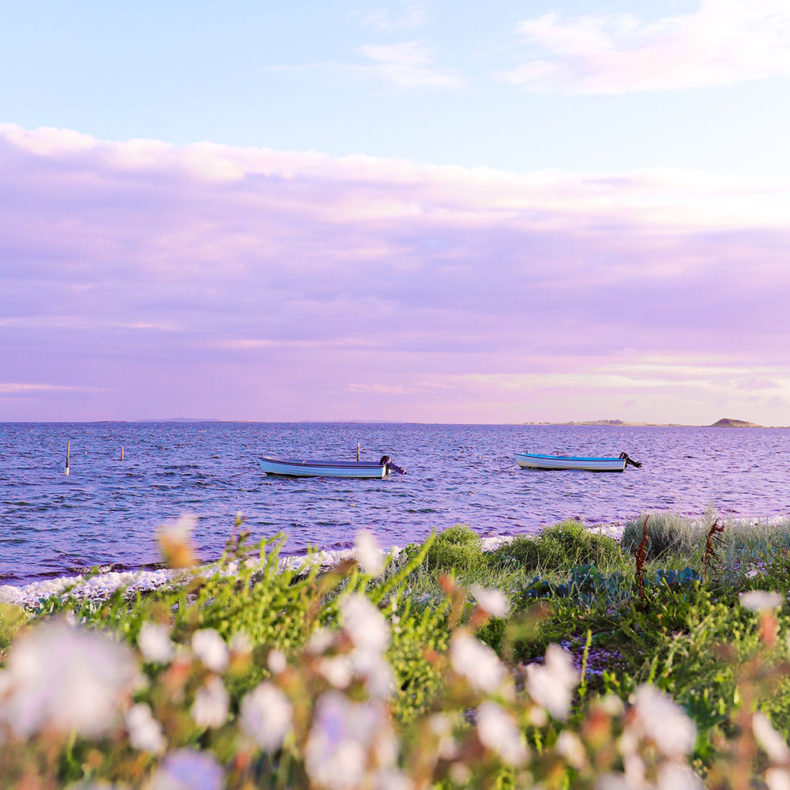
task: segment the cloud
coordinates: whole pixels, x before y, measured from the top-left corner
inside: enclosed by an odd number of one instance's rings
[[[518,29],[526,40],[546,52],[546,58],[535,58],[501,75],[504,79],[538,92],[559,92],[581,94],[617,94],[646,91],[667,91],[730,85],[764,78],[790,75],[790,7],[785,0],[701,0],[698,11],[644,22],[629,14],[600,16],[590,15],[564,19],[553,13],[523,21]]]
[[[383,7],[367,14],[356,14],[357,18],[362,25],[379,30],[388,30],[404,28],[420,28],[426,25],[428,15],[425,0],[406,0],[396,8]]]
[[[406,161],[200,144],[182,147],[144,140],[109,142],[55,129],[30,130],[0,125],[0,362],[7,382],[63,382],[81,391],[57,390],[58,413],[45,412],[31,389],[5,399],[0,419],[193,416],[250,419],[407,419],[482,421],[596,417],[613,408],[617,417],[682,421],[684,404],[667,396],[674,386],[702,409],[705,398],[736,406],[750,398],[752,420],[779,423],[778,410],[790,408],[790,390],[781,371],[790,365],[790,330],[783,321],[790,284],[790,185],[785,177],[750,179],[668,169],[596,173],[538,172],[521,175],[480,168],[422,166]]]
[[[379,76],[402,88],[425,87],[458,87],[463,83],[459,74],[452,70],[439,68],[433,65],[433,57],[430,49],[414,40],[384,45],[368,45],[358,48],[359,53],[368,59],[374,61],[374,65],[360,66],[354,67],[359,71]]]

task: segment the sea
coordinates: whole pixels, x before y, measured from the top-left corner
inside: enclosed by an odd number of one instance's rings
[[[576,518],[589,525],[621,525],[648,511],[666,511],[697,517],[715,512],[723,518],[766,519],[790,516],[790,429],[542,425],[471,425],[380,423],[101,422],[93,423],[0,423],[0,585],[23,585],[36,580],[101,571],[136,570],[159,562],[155,528],[188,513],[198,517],[194,538],[201,560],[217,559],[232,534],[237,513],[242,515],[252,543],[281,534],[285,536],[285,553],[299,554],[311,547],[328,550],[349,548],[360,528],[372,530],[382,547],[403,546],[458,523],[468,524],[482,536],[530,534],[563,519]],[[355,459],[358,443],[363,460],[377,460],[386,454],[407,473],[382,480],[298,479],[268,477],[258,468],[261,453],[288,458]],[[543,472],[519,469],[513,455],[518,451],[596,455],[627,453],[643,465],[621,473]],[[69,476],[65,474],[67,442],[70,446]]]

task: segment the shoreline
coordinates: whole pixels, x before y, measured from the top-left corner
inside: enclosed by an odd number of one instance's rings
[[[20,585],[0,584],[0,602],[29,608],[54,595],[62,596],[68,594],[79,600],[104,600],[121,588],[126,588],[130,594],[155,590],[178,579],[179,574],[190,573],[196,569],[178,570],[162,568],[153,570],[112,571],[93,575],[65,575],[51,579],[35,581]],[[280,568],[292,570],[317,564],[322,568],[328,568],[341,561],[354,558],[354,548],[317,551],[311,554],[283,555],[280,560]],[[519,537],[537,537],[540,532],[481,537],[482,550],[488,552]],[[725,524],[749,526],[778,524],[787,519],[787,515],[778,515],[767,518],[761,517],[724,519]],[[619,541],[625,527],[622,523],[584,525],[590,532],[607,536]],[[385,550],[380,548],[381,557],[397,557],[404,547],[392,546]],[[211,561],[195,567],[209,572],[217,561]],[[228,573],[234,573],[239,565],[233,561],[228,568]],[[690,520],[693,525],[702,525],[702,518]]]

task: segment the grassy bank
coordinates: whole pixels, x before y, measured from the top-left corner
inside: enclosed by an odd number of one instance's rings
[[[620,540],[590,532],[572,520],[484,553],[475,531],[461,524],[407,549],[383,567],[366,534],[359,537],[355,558],[328,570],[282,571],[278,541],[263,544],[251,558],[239,525],[222,563],[234,573],[207,575],[196,569],[184,523],[159,533],[163,554],[183,575],[169,587],[129,596],[120,591],[104,601],[46,600],[32,612],[4,604],[0,611],[0,764],[7,787],[62,787],[102,781],[118,787],[280,787],[352,788],[491,787],[785,787],[790,782],[787,581],[790,568],[790,521],[752,525],[719,523],[712,517],[695,522],[670,514],[645,514],[626,525]]]

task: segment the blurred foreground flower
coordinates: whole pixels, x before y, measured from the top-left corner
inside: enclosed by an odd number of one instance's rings
[[[477,602],[480,607],[493,617],[502,618],[506,617],[509,609],[509,603],[507,598],[504,593],[497,589],[486,589],[478,584],[472,584],[470,589]]]
[[[149,786],[149,790],[221,790],[224,786],[224,778],[222,769],[210,754],[185,749],[181,749],[168,755],[161,766],[154,775]]]
[[[663,755],[670,757],[678,757],[688,755],[693,748],[696,738],[696,725],[686,714],[683,708],[672,700],[669,696],[651,685],[643,684],[634,693],[634,708],[637,715],[637,726],[643,735],[652,740]]]
[[[494,651],[466,632],[459,632],[453,635],[450,646],[450,657],[453,669],[468,680],[475,687],[483,692],[492,693],[499,687],[506,675],[505,668]]]
[[[139,703],[132,706],[125,717],[130,743],[134,748],[154,754],[162,754],[165,750],[166,744],[160,723],[154,719],[150,707],[144,703]]]
[[[573,692],[579,681],[578,673],[574,668],[569,654],[558,645],[550,644],[546,651],[544,664],[530,664],[526,669],[527,688],[532,699],[539,705],[547,709],[552,716],[561,720],[567,717],[571,704]]]
[[[166,563],[172,568],[188,568],[198,563],[191,537],[197,522],[196,516],[189,514],[185,514],[175,521],[160,526],[156,531],[156,536],[159,543],[161,552]]]
[[[275,752],[282,746],[283,742],[292,729],[293,711],[291,703],[284,692],[268,681],[264,681],[243,699],[240,712],[240,726],[243,732],[266,752]]]
[[[340,607],[343,617],[343,627],[353,643],[354,647],[348,658],[352,669],[355,674],[365,679],[367,691],[373,697],[388,697],[394,690],[394,678],[391,667],[384,657],[390,642],[390,627],[383,615],[362,593],[351,594],[341,602]],[[324,671],[341,669],[337,661],[328,661],[324,666]],[[341,681],[332,684],[342,687]],[[336,682],[338,675],[334,673]]]
[[[512,765],[520,765],[526,760],[527,756],[526,744],[523,736],[512,716],[500,707],[496,702],[486,701],[479,706],[477,713],[477,720],[478,736],[482,744],[493,751],[499,754],[503,761]]]
[[[2,684],[6,690],[0,711],[0,723],[4,720],[19,737],[27,737],[37,731],[48,729],[90,736],[101,735],[113,724],[121,704],[139,682],[139,672],[131,651],[100,633],[83,630],[62,620],[42,624],[15,641],[9,656]]]
[[[368,530],[362,530],[357,533],[355,541],[354,555],[362,571],[366,574],[374,577],[379,575],[383,572],[385,565],[385,559],[374,534]]]
[[[783,600],[782,596],[775,592],[760,590],[752,590],[740,594],[740,603],[745,608],[753,612],[759,613],[765,611],[771,611],[781,607]]]
[[[141,628],[138,638],[138,646],[146,662],[155,663],[167,663],[174,657],[175,651],[170,638],[170,629],[165,625],[146,622]]]
[[[397,741],[390,722],[386,706],[383,702],[375,700],[361,703],[353,703],[337,691],[324,692],[317,703],[314,720],[305,749],[305,767],[312,781],[319,787],[329,790],[351,790],[360,786],[370,770],[386,770],[394,768],[398,750]]]
[[[220,727],[226,722],[229,710],[229,695],[219,677],[213,676],[207,680],[205,685],[197,691],[191,710],[192,717],[199,726],[216,728]]]
[[[195,654],[204,664],[208,668],[216,672],[221,672],[227,667],[230,656],[229,650],[225,642],[216,630],[209,628],[196,631],[192,637],[192,648]]]

